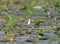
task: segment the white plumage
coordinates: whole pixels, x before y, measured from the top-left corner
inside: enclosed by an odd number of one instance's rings
[[[32,8],[36,9],[43,9],[43,7],[41,6],[36,6]]]
[[[30,25],[31,21],[29,17],[27,25]]]

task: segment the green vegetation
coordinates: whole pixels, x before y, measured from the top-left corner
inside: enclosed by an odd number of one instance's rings
[[[60,39],[59,37],[60,35],[60,27],[59,23],[60,25],[60,17],[58,15],[60,12],[60,0],[41,0],[37,1],[33,0],[34,1],[29,1],[23,0],[25,1],[21,2],[14,0],[16,1],[10,2],[8,1],[0,2],[0,16],[1,14],[0,19],[0,31],[5,31],[5,35],[3,35],[3,36],[7,35],[5,36],[14,36],[14,35],[19,37],[20,36],[28,35],[33,33],[35,35],[39,38],[41,39],[39,40],[45,40],[49,39],[53,41],[55,41],[59,39]],[[53,33],[54,35],[55,36],[49,35],[52,36],[50,39],[48,34],[50,33]],[[31,18],[30,25],[27,25],[27,23],[30,17],[30,20]],[[50,26],[51,23],[51,28],[52,30],[51,31],[49,30],[50,28],[47,27]],[[39,9],[33,8],[35,7],[38,6],[38,8]],[[45,28],[44,30],[45,26],[47,26],[46,30]],[[39,8],[40,6],[41,8],[40,10]],[[58,29],[57,27],[58,25],[59,27]],[[56,15],[56,16],[53,15],[57,14]],[[50,9],[52,10],[49,10]],[[16,34],[17,33],[19,34]],[[45,34],[47,35],[44,35]],[[46,36],[48,37],[45,37]]]
[[[36,26],[40,26],[40,21],[38,19],[35,23]]]
[[[59,37],[60,36],[56,35],[52,37],[51,40],[55,41],[59,39]]]
[[[44,33],[48,33],[50,31],[48,29],[44,29],[43,31]]]

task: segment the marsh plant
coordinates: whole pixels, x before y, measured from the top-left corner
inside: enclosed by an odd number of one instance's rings
[[[51,38],[52,41],[56,41],[60,38],[58,37],[60,36],[56,35],[52,37]]]
[[[12,18],[9,14],[5,14],[6,16],[5,15],[5,20],[8,21],[7,26],[8,26],[7,31],[9,31],[9,33],[12,33],[11,29],[12,30],[13,29],[14,31],[13,26],[17,23],[18,19],[19,18]]]
[[[35,26],[39,26],[38,27],[40,26],[40,21],[36,21]]]

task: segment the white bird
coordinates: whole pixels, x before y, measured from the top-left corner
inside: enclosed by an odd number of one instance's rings
[[[41,6],[36,6],[32,8],[36,9],[43,9],[43,7]]]
[[[29,17],[27,25],[30,25],[31,23],[31,21]]]

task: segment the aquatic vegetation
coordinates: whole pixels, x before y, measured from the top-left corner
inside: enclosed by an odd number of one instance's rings
[[[40,20],[36,20],[35,22],[35,26],[40,26]]]
[[[60,36],[56,35],[52,37],[51,40],[55,41],[59,39],[59,37]]]
[[[48,33],[50,31],[48,29],[44,29],[43,32]]]
[[[56,41],[60,39],[59,37],[60,35],[60,16],[59,18],[58,13],[60,12],[59,8],[60,10],[60,0],[38,0],[40,1],[36,0],[32,0],[34,1],[30,0],[29,1],[27,0],[23,0],[23,2],[20,2],[16,0],[12,1],[10,1],[10,2],[6,0],[7,1],[0,2],[0,32],[1,30],[0,35],[2,31],[3,32],[4,31],[4,33],[3,33],[2,33],[1,37],[3,35],[4,40],[2,41],[9,42],[9,41],[12,42],[15,40],[15,37],[19,39],[18,42],[19,40],[19,44],[21,41],[20,40],[25,41],[26,43],[26,41],[29,42],[35,42],[33,44],[39,44],[34,41],[36,40],[38,43],[41,39],[41,42],[43,40],[45,44],[45,40],[49,41],[48,40]],[[29,36],[31,37],[26,37]],[[28,38],[27,40],[25,39]],[[17,42],[17,39],[16,40]]]
[[[35,32],[35,35],[40,38],[44,35],[38,32]]]
[[[3,19],[8,20],[12,20],[12,18],[7,12],[5,15],[5,18]]]
[[[11,20],[9,24],[7,25],[10,27],[11,27],[16,23],[18,19],[16,18],[12,20]]]
[[[23,2],[24,6],[24,8],[22,9],[26,10],[27,13],[32,13],[30,6],[30,2],[29,4],[27,1]]]

